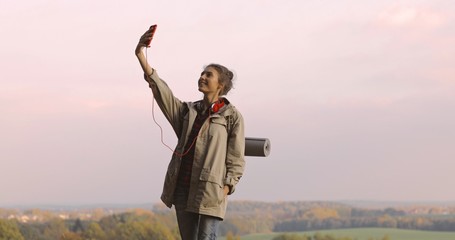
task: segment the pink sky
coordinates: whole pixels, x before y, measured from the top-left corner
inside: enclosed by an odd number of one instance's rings
[[[241,111],[245,119],[247,137],[269,137],[272,143],[272,152],[268,158],[247,158],[247,170],[232,199],[272,201],[283,200],[341,200],[454,201],[455,163],[455,23],[453,15],[455,4],[452,0],[385,1],[231,1],[227,2],[195,1],[76,1],[48,0],[10,1],[0,2],[0,64],[2,68],[0,72],[0,205],[26,204],[136,203],[159,202],[164,174],[171,152],[160,143],[159,129],[152,121],[150,91],[142,78],[141,70],[134,55],[134,49],[140,35],[152,24],[159,24],[156,36],[148,52],[149,60],[181,100],[198,100],[201,96],[196,87],[197,79],[203,66],[212,62],[221,63],[233,69],[237,75],[235,87],[228,97]],[[157,117],[165,128],[165,141],[172,146],[176,140],[160,112]]]

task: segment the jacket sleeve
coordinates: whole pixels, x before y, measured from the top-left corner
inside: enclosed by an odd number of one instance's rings
[[[144,75],[144,78],[150,83],[150,87],[153,93],[153,96],[164,115],[169,122],[173,128],[177,136],[181,133],[182,123],[181,119],[182,119],[181,115],[186,105],[184,103],[174,96],[171,90],[165,82],[158,76],[157,71],[154,70],[152,74],[148,76]]]
[[[235,187],[238,182],[242,176],[244,171],[245,163],[244,156],[245,148],[244,125],[243,118],[237,111],[237,116],[234,122],[231,130],[228,137],[227,151],[226,162],[226,170],[227,168],[226,176],[224,182],[225,185],[229,186],[229,195],[235,191]]]

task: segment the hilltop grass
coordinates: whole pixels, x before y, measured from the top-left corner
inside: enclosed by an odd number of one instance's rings
[[[376,239],[381,240],[384,236],[388,235],[391,240],[455,240],[455,232],[442,232],[430,231],[408,230],[401,229],[383,228],[352,228],[350,229],[324,230],[317,231],[297,232],[292,232],[292,234],[297,234],[313,236],[317,232],[318,232],[324,235],[332,235],[336,237],[349,237],[353,239],[360,240]],[[271,233],[269,234],[256,234],[241,236],[241,240],[272,240],[274,237],[286,233]],[[225,238],[220,238],[221,240],[225,240]]]

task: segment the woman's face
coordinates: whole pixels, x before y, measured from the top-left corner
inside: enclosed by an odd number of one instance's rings
[[[220,91],[222,86],[219,82],[219,75],[215,68],[211,67],[208,67],[204,69],[204,70],[201,74],[201,75],[198,81],[198,90],[206,95],[209,94],[219,94],[219,90]]]

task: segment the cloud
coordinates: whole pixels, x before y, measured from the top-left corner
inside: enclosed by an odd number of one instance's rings
[[[6,118],[12,120],[15,118],[25,116],[36,118],[46,118],[58,116],[85,116],[83,115],[97,116],[116,113],[120,111],[135,111],[139,109],[143,110],[150,106],[150,97],[146,95],[140,96],[141,92],[128,89],[123,93],[113,87],[108,90],[103,90],[98,88],[90,89],[67,89],[55,88],[57,89],[44,88],[38,89],[30,87],[8,87],[5,89],[0,90],[0,110],[6,114]]]
[[[434,28],[442,26],[446,21],[446,17],[442,14],[433,10],[427,8],[419,7],[414,7],[394,6],[383,11],[378,14],[377,23],[382,26],[399,27],[405,27],[428,28]]]

